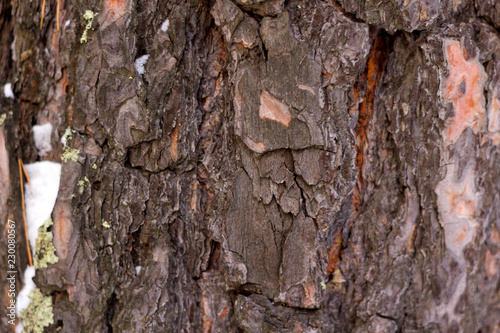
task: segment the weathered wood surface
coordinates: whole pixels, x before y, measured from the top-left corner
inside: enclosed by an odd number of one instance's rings
[[[500,332],[500,191],[500,5],[496,0],[366,1],[362,0],[314,1],[281,0],[151,1],[118,0],[61,2],[60,31],[56,27],[56,0],[47,0],[43,29],[38,28],[42,1],[0,1],[0,75],[14,84],[15,100],[2,98],[1,113],[9,114],[0,130],[0,217],[21,220],[17,156],[28,162],[38,159],[30,127],[47,121],[53,123],[52,152],[43,159],[60,160],[63,149],[60,140],[69,125],[75,132],[69,146],[79,151],[78,160],[63,163],[60,189],[53,215],[54,242],[60,262],[37,272],[36,283],[45,295],[53,295],[54,323],[46,331],[54,332]],[[88,22],[82,16],[87,9],[97,13],[84,44],[80,40]],[[135,59],[149,54],[143,76],[134,69]],[[4,280],[6,261],[2,257],[0,277]],[[1,331],[8,331],[3,307]],[[82,186],[76,184],[86,176],[91,181]],[[28,263],[24,255],[19,270]]]

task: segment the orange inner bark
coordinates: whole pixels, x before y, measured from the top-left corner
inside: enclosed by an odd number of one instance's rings
[[[481,65],[475,60],[466,60],[463,52],[458,41],[447,46],[447,56],[450,72],[445,84],[445,99],[453,103],[455,114],[446,130],[446,138],[449,143],[455,142],[459,137],[466,127],[471,127],[476,134],[483,122],[485,110],[483,104],[484,99],[483,94],[483,90],[484,84],[482,76],[483,72]]]

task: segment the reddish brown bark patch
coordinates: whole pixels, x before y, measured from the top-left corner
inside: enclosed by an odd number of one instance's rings
[[[468,126],[477,134],[483,125],[485,118],[484,96],[483,94],[485,82],[487,77],[483,67],[477,59],[470,60],[466,59],[464,52],[459,43],[455,41],[447,41],[445,44],[445,54],[450,74],[444,83],[443,90],[444,97],[446,101],[450,101],[453,105],[455,113],[446,129],[445,136],[445,140],[446,144],[454,143]]]
[[[336,266],[336,264],[340,256],[342,248],[342,239],[341,230],[338,230],[334,237],[334,243],[333,243],[329,253],[329,264],[327,268],[327,275],[330,276],[334,273]]]
[[[57,252],[58,257],[62,260],[66,258],[69,251],[69,241],[73,231],[73,228],[71,220],[71,208],[70,203],[60,201],[56,203],[53,213],[54,223],[53,227],[54,235],[53,242]]]
[[[493,256],[490,250],[487,250],[485,261],[485,268],[488,276],[491,277],[495,275],[497,273],[498,269],[498,265],[494,255]]]
[[[378,84],[382,76],[383,68],[386,58],[387,42],[384,36],[379,35],[375,40],[369,54],[365,72],[362,78],[366,83],[365,97],[359,106],[358,122],[355,129],[356,147],[356,165],[359,171],[357,182],[353,194],[353,205],[355,212],[359,212],[362,204],[362,195],[365,184],[363,175],[364,153],[368,143],[367,133],[370,131],[370,122],[372,115]],[[358,99],[359,93],[355,85],[353,96]]]
[[[266,91],[262,91],[260,99],[259,116],[262,119],[267,119],[275,121],[280,123],[287,127],[288,127],[291,120],[291,115],[288,106],[282,102],[277,99]]]
[[[364,99],[359,103],[358,120],[355,130],[356,150],[356,158],[355,162],[358,169],[358,175],[355,187],[353,191],[353,197],[352,201],[353,213],[350,224],[361,210],[363,203],[363,194],[365,186],[364,173],[363,169],[364,163],[364,155],[368,145],[368,134],[370,130],[370,123],[372,116],[378,85],[383,74],[389,44],[386,36],[379,34],[375,39],[372,47],[369,53],[365,71],[361,78],[361,83],[365,82]],[[342,250],[342,236],[340,230],[334,236],[332,245],[329,254],[329,263],[327,269],[328,276],[332,276],[334,272]],[[360,84],[356,83],[353,88],[353,97],[356,104],[362,94],[359,88]],[[355,106],[348,111],[353,115],[356,111]]]
[[[178,141],[179,127],[180,126],[176,125],[170,134],[171,144],[171,152],[173,160],[176,160],[178,155]]]
[[[128,11],[129,1],[127,0],[106,0],[104,1],[101,26],[104,27],[114,22],[120,24],[125,21],[125,17],[128,15]]]

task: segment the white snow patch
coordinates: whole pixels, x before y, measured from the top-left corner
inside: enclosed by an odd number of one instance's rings
[[[70,20],[68,19],[65,23],[64,28],[68,27],[70,24]]]
[[[167,19],[162,23],[161,27],[161,31],[166,32],[168,31],[169,25],[169,20]]]
[[[61,164],[47,161],[43,161],[25,165],[26,171],[32,184],[25,183],[25,197],[26,215],[28,227],[28,237],[32,250],[34,254],[35,241],[38,236],[38,229],[46,220],[50,218],[55,203],[59,188],[61,168]]]
[[[136,266],[135,269],[136,271],[136,275],[140,275],[139,274],[142,269],[142,266]]]
[[[32,279],[35,275],[35,266],[28,266],[24,273],[24,285],[23,289],[19,293],[16,299],[16,310],[18,319],[20,314],[23,309],[27,308],[31,300],[29,297],[30,292],[36,287]],[[19,333],[23,331],[23,326],[20,320],[16,328],[16,333]]]
[[[4,95],[6,98],[10,98],[14,99],[15,97],[12,90],[12,84],[10,83],[6,83],[3,88],[4,90]]]
[[[65,148],[67,144],[67,140],[70,140],[72,137],[72,133],[74,132],[69,126],[65,131],[65,132],[62,138],[61,139],[61,143],[62,143],[64,148]]]
[[[52,126],[50,123],[47,123],[43,125],[37,125],[33,126],[33,132],[35,145],[38,151],[38,154],[42,157],[46,156],[48,152],[52,150],[51,142]]]
[[[144,67],[148,60],[149,56],[147,54],[140,57],[135,60],[135,67],[137,71],[140,75],[143,75],[145,71],[145,69]]]

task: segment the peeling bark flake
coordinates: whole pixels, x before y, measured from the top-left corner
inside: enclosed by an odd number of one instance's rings
[[[476,134],[480,131],[484,123],[485,111],[485,104],[483,92],[487,76],[481,63],[476,59],[469,60],[464,57],[464,51],[458,42],[449,40],[444,43],[445,54],[448,64],[449,76],[445,79],[443,89],[445,100],[451,102],[454,108],[454,115],[446,129],[445,141],[447,145],[454,143],[460,136],[466,127],[470,127]]]
[[[288,106],[283,103],[267,92],[266,91],[262,91],[260,99],[259,116],[262,119],[267,119],[272,120],[278,122],[287,127],[288,127],[291,120],[291,115]]]

